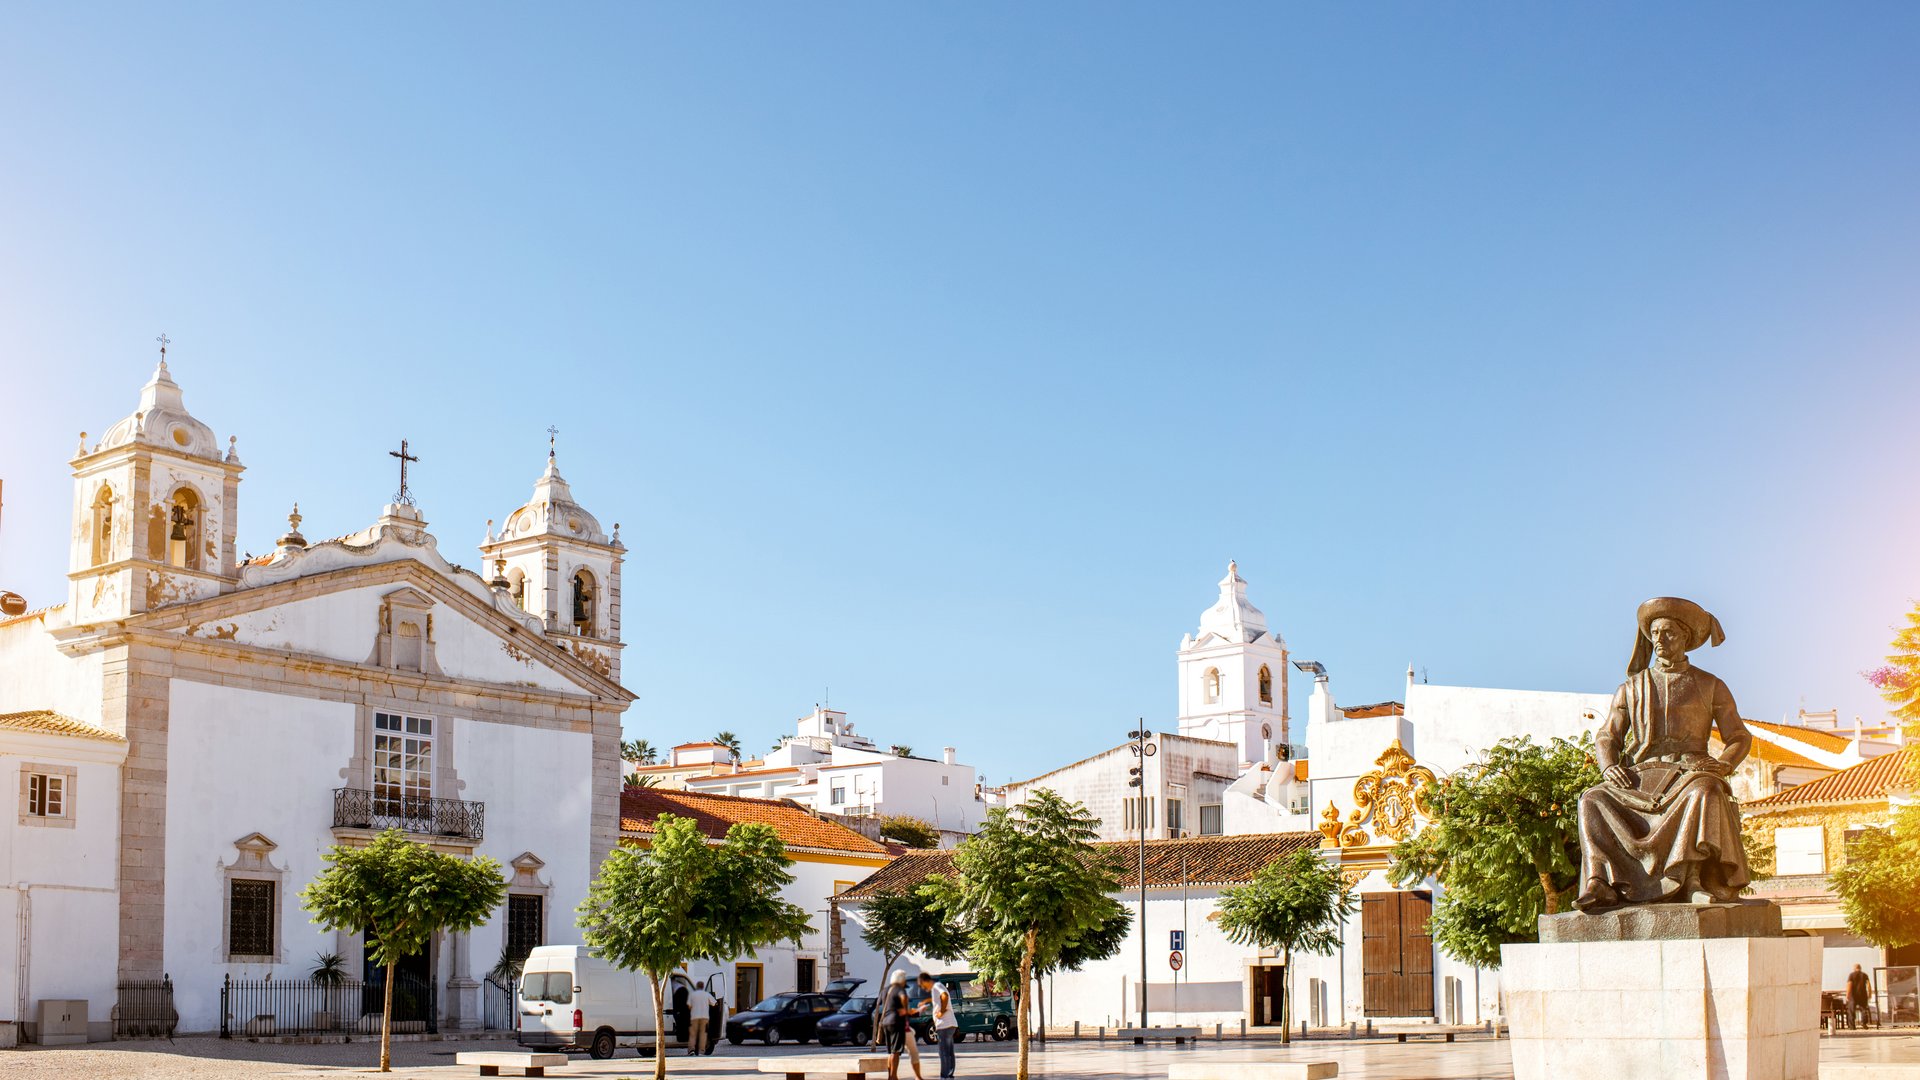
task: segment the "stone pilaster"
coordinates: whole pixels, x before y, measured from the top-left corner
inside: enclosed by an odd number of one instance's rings
[[[596,709],[593,716],[592,753],[592,799],[589,878],[597,875],[601,864],[619,840],[621,790],[623,781],[620,752],[621,734],[621,711]]]
[[[164,652],[153,647],[134,644],[123,647],[121,656],[108,658],[105,674],[106,704],[102,721],[111,729],[123,732],[128,741],[128,755],[122,768],[119,885],[120,894],[119,977],[124,980],[157,980],[164,974],[164,944],[168,722],[171,667]]]

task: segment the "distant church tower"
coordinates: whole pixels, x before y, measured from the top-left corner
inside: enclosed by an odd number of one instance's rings
[[[76,626],[112,619],[232,591],[236,577],[237,488],[242,468],[230,441],[223,455],[213,430],[185,410],[181,388],[170,378],[163,345],[161,361],[141,393],[137,411],[113,425],[90,450],[84,433],[71,465],[74,482],[68,609]]]
[[[1269,631],[1264,615],[1247,600],[1245,580],[1239,576],[1236,564],[1230,563],[1216,604],[1202,614],[1198,633],[1183,636],[1178,652],[1179,680],[1179,730],[1182,735],[1230,743],[1239,747],[1243,763],[1266,762],[1270,747],[1285,745],[1290,737],[1287,698],[1288,653],[1283,639]]]
[[[617,533],[607,535],[595,517],[575,502],[569,485],[560,474],[551,448],[544,473],[536,483],[532,500],[509,515],[497,537],[490,526],[481,547],[484,577],[504,586],[519,607],[543,621],[550,639],[617,682],[619,678],[621,568],[625,549]]]

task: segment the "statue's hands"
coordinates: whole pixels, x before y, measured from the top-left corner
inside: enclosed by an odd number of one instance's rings
[[[1707,772],[1724,778],[1730,776],[1736,767],[1716,758],[1708,757],[1706,761],[1697,766],[1698,771]]]
[[[1625,765],[1615,764],[1607,767],[1603,773],[1606,780],[1615,787],[1626,789],[1632,789],[1636,784],[1632,773]]]

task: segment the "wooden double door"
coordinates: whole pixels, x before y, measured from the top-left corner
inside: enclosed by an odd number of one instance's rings
[[[1430,892],[1402,892],[1362,893],[1363,997],[1364,1014],[1369,1017],[1430,1017],[1434,1015],[1433,943],[1428,931],[1433,902]]]

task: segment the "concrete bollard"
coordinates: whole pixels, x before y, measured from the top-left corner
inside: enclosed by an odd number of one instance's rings
[[[1246,1021],[1243,1017],[1239,1022],[1239,1037],[1244,1040],[1246,1037]]]
[[[1366,1021],[1366,1034],[1370,1039],[1374,1034],[1374,1028],[1372,1019],[1368,1018]]]
[[[1308,1021],[1300,1021],[1300,1036],[1303,1040],[1307,1037],[1308,1031]]]
[[[1216,1042],[1221,1041],[1223,1037],[1223,1023],[1217,1022],[1215,1026],[1215,1034]]]
[[[1104,1042],[1105,1036],[1105,1026],[1103,1025],[1098,1028],[1098,1041]]]
[[[1081,1038],[1081,1021],[1075,1020],[1073,1024],[1073,1039],[1078,1040]]]
[[[1357,1038],[1357,1023],[1350,1021],[1349,1024],[1348,1036],[1350,1040]]]

